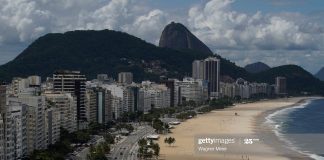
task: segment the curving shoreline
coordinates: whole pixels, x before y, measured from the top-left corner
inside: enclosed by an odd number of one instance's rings
[[[198,159],[226,159],[230,160],[239,159],[244,159],[243,156],[248,156],[246,159],[271,160],[306,159],[312,159],[297,152],[291,150],[283,146],[283,144],[274,133],[270,127],[264,124],[266,116],[279,110],[297,105],[310,97],[301,97],[299,98],[280,99],[244,104],[238,104],[237,106],[223,110],[213,111],[210,113],[198,116],[197,118],[191,119],[181,124],[174,129],[172,134],[165,135],[161,135],[159,142],[161,149],[161,155],[160,159],[174,160],[179,159],[193,160]],[[264,140],[260,146],[251,146],[253,150],[257,150],[256,151],[263,154],[256,154],[240,155],[228,153],[224,154],[210,154],[206,155],[196,154],[194,150],[194,137],[201,134],[246,134],[262,136]],[[176,140],[175,146],[170,147],[163,143],[164,138],[169,136],[176,137]],[[239,114],[239,116],[234,116],[235,112]]]
[[[255,120],[256,127],[254,131],[257,135],[262,136],[263,136],[268,140],[264,141],[266,143],[265,144],[270,146],[280,155],[289,159],[294,160],[313,160],[307,155],[303,154],[288,147],[286,143],[281,140],[280,139],[275,133],[273,126],[272,126],[266,122],[267,120],[266,118],[270,115],[278,111],[304,104],[307,101],[316,98],[314,97],[306,97],[308,98],[303,98],[301,99],[297,102],[291,105],[287,106],[280,107],[272,110],[268,110],[264,112],[263,112],[256,117]]]

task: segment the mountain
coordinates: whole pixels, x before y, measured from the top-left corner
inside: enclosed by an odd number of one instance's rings
[[[26,48],[18,57],[4,65],[0,66],[0,81],[10,81],[14,77],[22,77],[30,75],[39,75],[43,77],[52,76],[53,71],[62,69],[71,70],[79,70],[83,73],[90,79],[95,78],[97,74],[105,73],[116,78],[117,72],[128,71],[134,72],[134,81],[151,80],[158,81],[160,76],[164,76],[178,78],[185,76],[191,75],[191,65],[194,59],[203,59],[213,55],[199,52],[198,51],[186,50],[179,51],[168,48],[161,48],[126,33],[107,30],[101,31],[74,31],[63,33],[51,33],[39,38]],[[233,63],[220,57],[221,59],[222,74],[228,75],[234,78],[241,77],[247,77],[248,73]]]
[[[261,62],[257,62],[255,63],[249,64],[244,67],[244,69],[250,73],[257,73],[268,70],[269,69],[271,68],[266,64]]]
[[[237,66],[232,62],[223,58],[218,55],[213,55],[209,53],[194,51],[189,49],[183,50],[176,50],[168,48],[161,48],[126,33],[108,30],[96,31],[74,31],[63,33],[53,33],[42,36],[29,45],[22,53],[13,60],[5,64],[0,66],[0,81],[10,82],[13,77],[25,77],[31,75],[39,75],[43,77],[52,76],[53,72],[57,70],[79,70],[90,79],[95,78],[97,74],[105,73],[117,79],[117,72],[129,71],[134,73],[134,80],[138,82],[145,80],[159,81],[160,76],[164,76],[172,78],[180,78],[191,75],[192,63],[194,59],[203,59],[212,56],[217,56],[221,61],[221,75],[227,80],[236,79],[240,77],[249,81],[266,82],[273,84],[276,76],[283,76],[287,77],[287,86],[291,93],[299,93],[302,91],[308,91],[314,93],[323,93],[323,83],[312,75],[300,67],[293,65],[289,65],[272,68],[266,71],[254,74],[248,72],[243,68]]]
[[[310,73],[299,66],[295,65],[282,65],[284,66],[275,67],[270,69],[253,75],[253,79],[258,82],[265,82],[270,84],[274,84],[275,82],[275,78],[278,76],[282,76],[287,78],[287,90],[288,90],[290,94],[298,94],[301,92],[310,92],[323,95],[324,91],[324,83],[322,82],[316,78]]]
[[[315,75],[315,77],[316,77],[322,81],[324,81],[324,67],[320,69]]]
[[[183,24],[179,23],[171,22],[171,23],[167,25],[164,29],[160,38],[159,45],[161,47],[171,48],[173,49],[180,50],[184,50],[188,49],[205,53],[212,54],[212,51],[201,41],[186,28]]]
[[[175,75],[180,77],[191,73],[191,64],[194,59],[202,59],[208,57],[210,54],[188,51],[179,51],[166,48],[161,48],[126,33],[119,32],[108,30],[100,31],[73,31],[62,34],[60,33],[48,34],[36,40],[17,57],[12,61],[4,65],[0,66],[0,80],[10,80],[15,76],[24,76],[37,74],[43,77],[50,76],[56,70],[66,69],[71,70],[80,70],[90,78],[95,78],[96,74],[101,73],[107,73],[111,76],[116,77],[117,73],[123,71],[130,71],[135,73],[135,80],[158,79],[162,75],[171,76]]]

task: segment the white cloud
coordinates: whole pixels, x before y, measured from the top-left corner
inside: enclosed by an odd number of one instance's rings
[[[323,58],[324,44],[324,27],[316,21],[313,21],[306,16],[299,13],[290,13],[264,14],[260,11],[254,14],[239,13],[230,7],[236,1],[232,0],[211,0],[205,4],[192,7],[188,13],[188,25],[194,33],[214,51],[234,61],[243,66],[249,63],[260,61],[266,62],[270,65],[275,66],[282,64],[296,64],[301,65],[312,71],[317,67],[322,67],[321,59],[317,58]],[[310,61],[311,65],[305,63],[305,58]]]
[[[20,42],[30,42],[42,35],[51,32],[63,32],[78,29],[94,29],[98,30],[103,29],[107,29],[127,31],[131,34],[134,34],[142,37],[151,42],[155,42],[158,37],[148,36],[146,35],[157,35],[152,32],[161,32],[156,29],[165,26],[166,21],[164,16],[166,15],[163,11],[155,9],[151,9],[144,4],[134,0],[81,0],[58,0],[54,1],[50,0],[41,0],[37,1],[29,0],[0,0],[0,22],[1,20],[0,29],[1,44]],[[150,32],[144,33],[145,30]]]
[[[252,49],[271,50],[276,49],[293,50],[298,49],[296,50],[322,49],[324,45],[323,40],[323,32],[319,33],[318,31],[323,28],[315,23],[306,22],[306,18],[299,14],[289,15],[290,14],[272,15],[265,15],[260,12],[255,13],[254,15],[250,15],[243,13],[239,13],[231,9],[231,4],[235,2],[232,0],[211,0],[203,6],[196,6],[190,9],[188,15],[189,15],[188,19],[189,25],[199,37],[213,48],[222,49]],[[304,21],[305,24],[301,24],[297,21]],[[318,32],[311,32],[311,30],[315,30]],[[307,24],[307,28],[303,26]]]
[[[122,30],[129,33],[133,33],[138,36],[145,39],[146,40],[154,40],[150,42],[152,42],[156,44],[158,44],[159,37],[164,27],[167,23],[167,14],[160,10],[156,9],[149,12],[148,14],[137,17],[133,23],[128,25],[123,26]]]

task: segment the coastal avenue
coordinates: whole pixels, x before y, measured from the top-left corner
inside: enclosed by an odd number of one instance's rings
[[[154,130],[151,126],[145,125],[146,126],[141,126],[137,127],[137,130],[132,133],[128,136],[121,142],[113,146],[113,149],[111,153],[108,158],[110,159],[125,160],[135,160],[137,159],[137,155],[138,143],[137,145],[138,140],[154,132]]]

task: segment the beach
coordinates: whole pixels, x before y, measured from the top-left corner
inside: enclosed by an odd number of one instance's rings
[[[279,109],[296,105],[296,104],[308,98],[286,98],[282,99],[270,100],[244,104],[237,104],[233,107],[222,110],[216,110],[188,120],[175,127],[170,134],[162,135],[159,140],[159,144],[161,148],[160,153],[160,159],[173,160],[178,160],[182,159],[189,160],[208,159],[241,160],[245,159],[248,160],[274,160],[305,159],[309,159],[308,157],[283,146],[283,144],[273,132],[271,127],[269,125],[265,125],[265,117],[275,111]],[[256,135],[262,137],[258,144],[259,145],[249,145],[248,149],[254,151],[250,153],[246,152],[246,147],[241,147],[242,153],[238,149],[238,153],[224,152],[218,152],[210,154],[198,154],[195,150],[195,136],[200,135],[221,135]],[[164,138],[169,136],[176,138],[176,143],[170,146],[164,143]],[[239,115],[235,115],[236,112]]]

